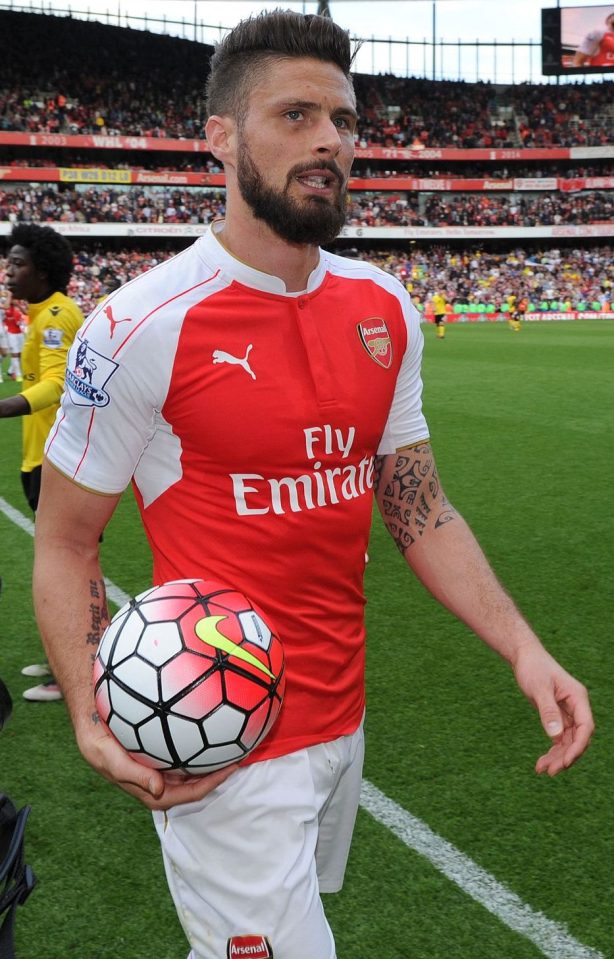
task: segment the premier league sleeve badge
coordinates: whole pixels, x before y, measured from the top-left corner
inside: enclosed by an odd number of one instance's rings
[[[110,378],[118,367],[117,363],[94,350],[89,344],[88,340],[77,337],[74,347],[71,351],[66,372],[66,383],[71,400],[75,405],[84,406],[103,407],[109,404],[110,398],[105,388]],[[76,346],[76,355],[74,351]]]

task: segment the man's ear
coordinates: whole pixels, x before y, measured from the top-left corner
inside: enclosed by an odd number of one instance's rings
[[[212,154],[223,163],[232,163],[236,155],[236,123],[230,116],[211,115],[208,119],[205,128],[205,132],[207,143]]]

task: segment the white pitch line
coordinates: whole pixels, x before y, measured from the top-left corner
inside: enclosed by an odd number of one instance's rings
[[[531,941],[548,959],[604,959],[602,954],[585,946],[570,935],[564,925],[551,921],[541,913],[533,910],[517,896],[453,845],[436,834],[426,824],[389,798],[368,781],[363,780],[361,795],[361,806],[405,844],[424,857],[449,879],[511,929]]]
[[[7,517],[10,520],[31,536],[34,537],[34,523],[13,507],[0,496],[0,509]]]
[[[24,516],[0,496],[0,512],[4,513],[6,517],[32,537],[34,536],[34,522]],[[105,577],[105,584],[107,597],[120,608],[130,601],[130,597],[111,581]]]
[[[449,879],[514,932],[528,939],[549,959],[605,959],[602,953],[585,946],[573,937],[564,926],[533,910],[517,896],[453,845],[431,830],[427,824],[390,799],[369,781],[363,780],[361,792],[361,805],[374,819],[387,828],[407,846],[425,858]],[[30,535],[34,536],[34,523],[0,497],[0,510],[14,523]],[[105,577],[107,596],[120,608],[131,598]]]
[[[118,607],[118,609],[122,607],[130,601],[130,597],[105,576],[104,580],[107,598],[111,599],[114,604]]]

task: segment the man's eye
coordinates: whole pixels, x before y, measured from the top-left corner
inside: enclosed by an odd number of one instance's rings
[[[286,112],[287,117],[292,120],[297,120],[303,117],[302,111],[298,110],[291,110]]]

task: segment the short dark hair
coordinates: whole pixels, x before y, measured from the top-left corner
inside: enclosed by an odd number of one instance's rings
[[[31,223],[21,223],[14,227],[9,237],[10,246],[19,245],[28,250],[32,261],[36,269],[46,274],[50,286],[54,292],[66,293],[70,277],[73,271],[73,252],[70,244],[66,238],[48,226],[43,226]]]
[[[307,15],[279,9],[242,20],[217,46],[210,62],[210,71],[206,86],[207,115],[219,114],[231,116],[240,122],[245,113],[250,91],[268,64],[286,58],[309,57],[336,64],[351,83],[351,68],[358,46],[353,52],[349,34],[329,18],[316,15]]]

